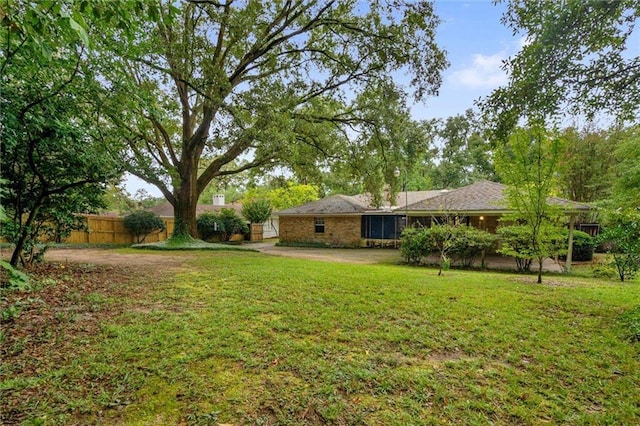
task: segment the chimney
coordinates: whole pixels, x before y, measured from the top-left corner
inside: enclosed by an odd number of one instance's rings
[[[213,205],[216,206],[224,206],[225,204],[225,195],[223,194],[215,194],[217,195],[213,195]]]

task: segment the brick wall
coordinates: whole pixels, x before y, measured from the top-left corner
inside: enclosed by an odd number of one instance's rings
[[[361,237],[361,216],[330,216],[324,217],[325,227],[325,233],[315,233],[315,222],[314,217],[304,217],[280,216],[280,241],[284,243],[323,243],[335,246],[355,247],[360,245]]]

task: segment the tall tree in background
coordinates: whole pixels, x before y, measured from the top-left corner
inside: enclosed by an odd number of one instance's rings
[[[455,188],[469,184],[479,179],[487,179],[493,181],[497,179],[491,157],[491,145],[483,136],[483,132],[473,110],[468,109],[465,113],[447,118],[444,123],[437,126],[434,131],[441,147],[438,164],[432,164],[430,168],[431,182],[434,188]]]
[[[301,144],[312,146],[316,155],[327,156],[348,152],[344,140],[318,139],[329,123],[348,136],[363,133],[371,115],[361,105],[383,105],[389,101],[389,94],[403,91],[392,82],[391,72],[409,72],[417,99],[437,93],[446,59],[434,40],[437,20],[430,2],[293,1],[268,2],[253,0],[240,3],[201,0],[181,4],[178,10],[172,2],[164,1],[158,15],[136,38],[126,38],[116,33],[105,33],[105,42],[113,52],[103,56],[105,87],[105,110],[110,110],[111,124],[120,129],[129,149],[129,171],[157,187],[174,207],[177,223],[175,235],[196,234],[195,211],[198,196],[213,179],[255,168],[269,169],[286,163],[286,158],[299,158]],[[389,139],[372,132],[370,141],[362,141],[361,149],[385,156]],[[213,160],[198,173],[203,154]],[[236,168],[224,168],[238,158],[248,158]],[[392,166],[382,171],[385,177],[392,178]]]
[[[525,37],[526,43],[520,52],[506,62],[505,67],[509,74],[509,85],[498,89],[484,102],[484,111],[494,116],[498,135],[505,138],[521,117],[541,116],[546,118],[554,116],[562,110],[572,113],[582,113],[590,117],[600,112],[605,112],[624,119],[634,119],[640,110],[640,58],[637,47],[637,33],[633,39],[632,34],[640,16],[640,3],[636,0],[603,1],[599,0],[532,1],[508,0],[508,9],[502,21],[515,32]]]
[[[614,154],[615,160],[615,164],[613,168],[613,184],[611,190],[611,205],[614,209],[623,208],[640,211],[640,126],[636,125],[624,130],[619,133],[620,140],[616,146]]]
[[[598,130],[587,128],[580,130],[570,126],[562,131],[561,136],[565,142],[565,146],[560,165],[558,181],[564,197],[579,202],[593,202],[600,201],[610,196],[612,167],[615,161],[614,154],[619,136],[619,132],[615,130]]]

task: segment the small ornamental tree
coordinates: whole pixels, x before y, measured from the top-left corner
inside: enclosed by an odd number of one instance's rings
[[[459,229],[455,225],[445,224],[443,225],[435,225],[430,228],[429,229],[428,235],[431,246],[438,254],[440,258],[438,276],[442,274],[443,269],[448,269],[451,263],[449,256],[450,251],[454,245],[454,242]]]
[[[135,238],[137,243],[141,243],[145,241],[146,236],[153,232],[159,232],[165,229],[164,221],[155,213],[146,211],[138,211],[124,217],[124,226]]]
[[[242,210],[242,214],[246,219],[252,223],[262,224],[270,218],[272,212],[272,208],[268,200],[264,199],[259,199],[254,201],[243,204]]]
[[[557,184],[556,177],[563,147],[564,141],[553,132],[546,131],[541,125],[542,121],[535,121],[529,127],[514,130],[506,143],[497,150],[495,157],[495,167],[506,187],[505,194],[506,207],[512,212],[502,218],[527,228],[529,243],[528,253],[519,251],[520,258],[535,258],[538,264],[538,283],[542,283],[542,264],[546,257],[555,257],[563,253],[557,240],[562,233],[561,209],[556,205],[549,204],[548,200]]]
[[[640,213],[632,210],[618,210],[620,211],[611,212],[605,217],[603,230],[598,237],[598,242],[604,246],[607,252],[613,256],[613,263],[616,268],[619,277],[622,282],[628,279],[632,279],[640,268]]]

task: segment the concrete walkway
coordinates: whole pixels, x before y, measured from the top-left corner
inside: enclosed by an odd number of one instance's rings
[[[247,243],[246,247],[254,249],[266,254],[280,256],[344,263],[369,264],[399,264],[404,262],[399,249],[379,248],[317,248],[276,246],[274,242]],[[513,258],[494,255],[486,258],[485,262],[488,269],[503,270],[515,270],[516,264]],[[543,264],[543,270],[549,272],[562,272],[561,267],[551,259],[547,259]],[[438,263],[438,258],[434,256],[428,256],[427,263],[434,264]],[[474,266],[479,267],[479,259]],[[537,265],[533,264],[531,269],[535,269]]]

